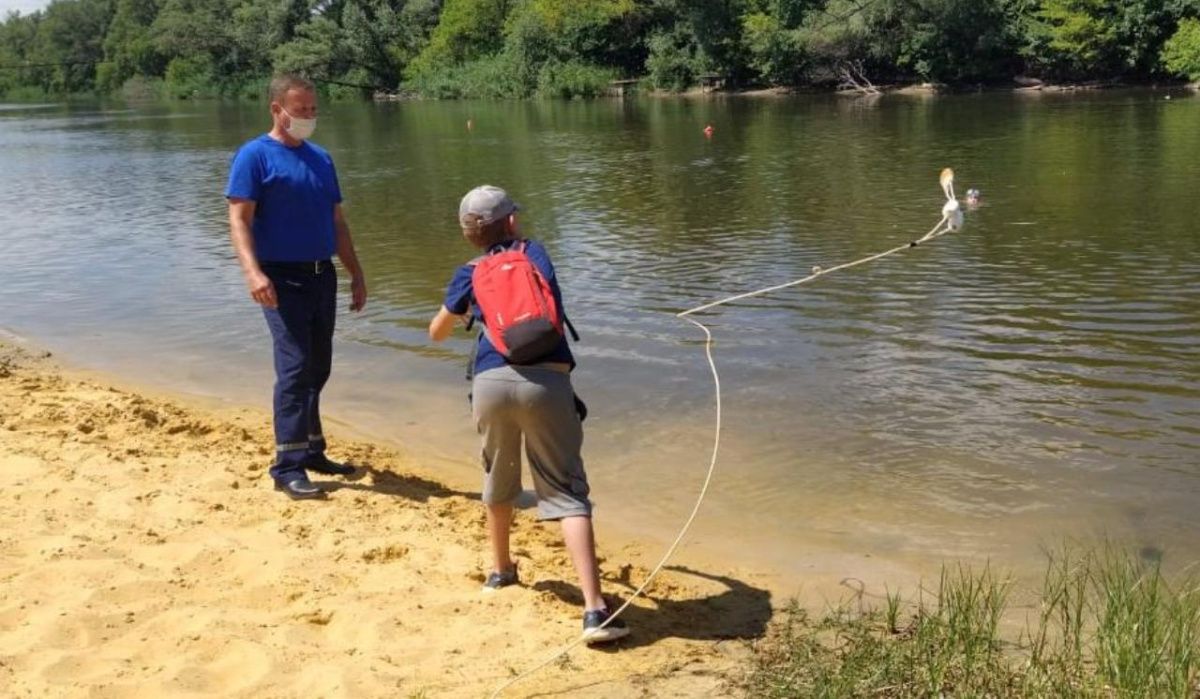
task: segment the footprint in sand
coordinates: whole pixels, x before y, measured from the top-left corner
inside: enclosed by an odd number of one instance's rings
[[[83,653],[76,653],[61,655],[44,667],[39,675],[49,684],[61,686],[65,685],[92,684],[106,677],[112,677],[114,668],[112,663],[98,657],[96,653],[90,651]]]
[[[260,644],[241,639],[202,639],[185,655],[172,679],[167,682],[167,689],[174,693],[180,690],[219,696],[245,695],[271,675],[274,665],[269,650]]]

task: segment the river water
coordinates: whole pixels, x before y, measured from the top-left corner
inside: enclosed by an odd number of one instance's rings
[[[708,311],[725,393],[725,434],[716,479],[690,548],[784,575],[888,565],[929,566],[951,557],[1031,567],[1062,537],[1112,537],[1180,563],[1200,556],[1200,198],[1200,101],[1187,92],[1133,91],[1071,95],[890,96],[873,101],[827,96],[573,102],[324,104],[316,138],[335,158],[372,296],[366,313],[339,318],[337,361],[327,409],[342,422],[402,445],[459,483],[474,484],[476,443],[466,404],[466,334],[439,348],[426,342],[425,326],[455,265],[472,256],[454,224],[458,198],[477,183],[502,184],[520,201],[525,234],[545,242],[556,260],[570,315],[579,329],[577,388],[591,406],[585,452],[601,525],[652,542],[668,541],[691,505],[709,459],[714,397],[697,330],[672,314],[715,298],[790,280],[906,241],[927,232],[939,217],[938,171],[954,166],[960,191],[977,186],[984,196],[962,231],[920,248],[801,287]],[[155,385],[267,407],[271,378],[267,332],[245,293],[228,241],[222,189],[232,151],[267,125],[260,105],[11,105],[0,108],[0,242],[6,274],[0,293],[0,325],[83,364]]]

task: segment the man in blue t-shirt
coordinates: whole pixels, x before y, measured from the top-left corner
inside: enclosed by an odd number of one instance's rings
[[[287,74],[273,79],[269,92],[272,130],[245,143],[234,156],[225,195],[228,200],[231,236],[252,299],[262,306],[273,340],[276,377],[273,408],[277,458],[270,471],[276,487],[294,499],[322,498],[325,493],[309,481],[307,471],[344,476],[354,474],[355,468],[328,460],[319,412],[319,395],[330,374],[336,307],[337,278],[330,259],[335,253],[351,277],[351,311],[361,311],[367,299],[365,280],[341,206],[342,198],[333,161],[326,151],[308,140],[316,126],[317,99],[313,83]]]

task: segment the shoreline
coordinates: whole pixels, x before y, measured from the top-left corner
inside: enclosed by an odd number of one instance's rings
[[[1004,83],[955,85],[923,82],[881,84],[872,86],[876,92],[830,86],[807,86],[724,89],[691,88],[681,93],[651,89],[634,95],[661,99],[680,98],[689,99],[711,97],[779,98],[812,95],[828,95],[852,97],[878,97],[888,95],[913,96],[951,96],[984,93],[1039,94],[1062,94],[1103,91],[1181,90],[1200,91],[1200,83],[1183,81],[1169,82],[1128,83],[1117,81],[1092,81],[1077,83],[1046,83],[1039,80]]]
[[[1200,82],[1178,81],[1127,82],[1119,81],[1087,81],[1075,83],[1047,83],[1037,79],[1010,83],[949,84],[921,82],[880,84],[873,86],[877,92],[865,92],[858,89],[816,85],[736,88],[716,88],[694,87],[678,92],[653,88],[624,90],[614,88],[603,94],[585,100],[669,99],[740,98],[782,98],[815,95],[827,95],[853,97],[878,97],[888,95],[911,96],[952,96],[985,93],[993,94],[1008,93],[1017,95],[1060,94],[1124,91],[1178,91],[1200,92]],[[206,97],[187,99],[177,99],[156,97],[130,99],[118,93],[102,94],[75,93],[64,95],[41,94],[35,99],[14,98],[0,94],[0,103],[31,108],[48,108],[70,103],[114,100],[125,103],[156,104],[199,102],[253,102],[257,100]],[[378,93],[358,100],[337,100],[381,104],[398,104],[414,102],[478,102],[480,98],[458,98],[448,99],[425,97],[411,93],[398,94]],[[539,101],[556,99],[533,96],[500,101]]]
[[[59,364],[47,353],[0,337],[0,461],[14,505],[0,515],[7,553],[0,557],[1,617],[11,632],[0,638],[0,683],[14,695],[137,696],[195,692],[225,696],[392,696],[397,695],[480,696],[515,672],[526,669],[578,634],[578,590],[556,527],[535,523],[531,511],[518,512],[513,544],[524,575],[524,587],[488,598],[479,593],[487,545],[477,494],[448,487],[413,458],[389,446],[348,438],[338,425],[334,453],[364,467],[360,480],[321,479],[333,496],[326,502],[293,502],[272,490],[264,471],[270,459],[269,421],[252,408],[210,408],[124,386]],[[575,696],[709,694],[723,692],[745,668],[749,644],[724,640],[761,638],[774,614],[771,592],[737,572],[669,566],[625,614],[635,634],[607,651],[580,649],[504,695],[563,692]],[[647,569],[625,562],[637,545],[614,547],[600,535],[604,594],[620,600],[645,579]]]
[[[364,387],[384,380],[378,367],[387,363],[370,348],[347,341],[335,359],[335,380],[327,387],[324,419],[332,458],[345,459],[352,444],[367,445],[396,455],[423,477],[453,491],[478,494],[480,482],[475,433],[467,412],[459,405],[466,390],[455,382],[447,394],[440,379],[421,383],[401,397],[392,392],[372,392]],[[757,531],[734,535],[727,527],[744,522],[735,505],[711,493],[695,525],[669,563],[741,577],[783,599],[796,596],[814,608],[834,604],[855,591],[846,587],[847,576],[876,593],[895,585],[914,588],[936,572],[939,562],[949,554],[923,550],[906,552],[848,547],[836,536],[791,536],[786,547],[757,548],[765,535],[780,541],[781,534]],[[114,361],[110,355],[90,356],[70,343],[45,341],[0,328],[0,352],[13,343],[37,354],[52,349],[59,370],[71,376],[210,415],[232,416],[260,434],[252,446],[271,445],[269,400],[271,375],[269,364],[253,361],[251,366],[224,364],[230,381],[201,373],[191,366],[161,366],[151,358]],[[596,440],[612,442],[601,427],[592,431],[590,449],[585,446],[596,506],[594,517],[601,553],[611,552],[620,563],[649,568],[655,567],[695,502],[702,474],[681,474],[680,489],[631,509],[623,498],[627,485],[610,469],[612,456]],[[265,469],[272,455],[259,451],[265,487],[271,488]],[[534,503],[526,469],[526,505]],[[701,428],[707,450],[710,425],[705,421]],[[423,415],[415,420],[405,416],[423,410]],[[217,362],[238,361],[222,356]]]

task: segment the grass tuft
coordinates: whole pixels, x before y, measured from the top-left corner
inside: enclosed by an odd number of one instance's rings
[[[769,638],[757,644],[746,690],[754,697],[1033,697],[1200,697],[1200,591],[1191,576],[1177,585],[1167,580],[1157,561],[1148,562],[1110,547],[1082,554],[1067,548],[1050,553],[1036,612],[1016,638],[1001,632],[1001,622],[1019,612],[1010,607],[1011,579],[996,575],[989,565],[978,571],[961,566],[943,568],[935,591],[919,590],[914,601],[888,590],[882,610],[838,606],[816,621],[793,600]]]

